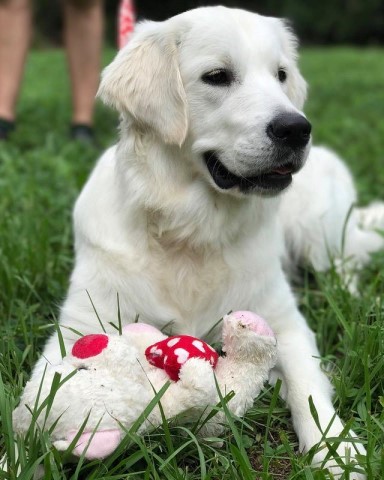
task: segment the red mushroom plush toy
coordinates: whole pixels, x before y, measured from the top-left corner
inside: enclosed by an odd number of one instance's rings
[[[180,369],[185,362],[192,358],[200,358],[207,361],[214,369],[218,360],[218,355],[212,347],[203,341],[191,336],[185,335],[175,336],[167,338],[148,347],[145,351],[146,357],[150,364],[160,368],[164,369],[170,378],[175,381],[179,380]]]
[[[224,395],[234,390],[235,395],[228,403],[228,407],[235,415],[242,415],[252,405],[275,362],[276,352],[276,340],[271,330],[264,320],[251,312],[236,312],[225,317],[223,323],[223,350],[227,355],[220,358],[211,346],[199,339],[183,335],[168,337],[154,327],[141,323],[130,324],[123,328],[122,335],[99,333],[81,337],[73,346],[71,352],[57,365],[48,364],[43,379],[33,380],[27,383],[19,405],[13,413],[13,423],[15,431],[20,434],[26,434],[32,419],[39,428],[48,431],[57,450],[70,450],[76,455],[83,455],[88,459],[103,458],[113,452],[129,428],[140,418],[142,422],[139,433],[152,429],[163,422],[162,411],[168,419],[182,413],[181,420],[198,418],[209,413],[209,406],[217,404],[219,397],[217,384]],[[204,434],[219,435],[225,420],[224,412],[219,412],[205,427]],[[160,391],[162,410],[157,406],[150,410],[146,409],[153,399],[155,394]],[[52,383],[57,381],[57,376],[61,377],[60,387],[54,395],[51,391]]]

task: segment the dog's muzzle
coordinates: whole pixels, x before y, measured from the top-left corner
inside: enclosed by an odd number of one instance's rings
[[[228,190],[237,187],[242,193],[253,193],[268,196],[276,195],[288,187],[292,181],[292,175],[301,169],[306,159],[307,147],[311,137],[311,125],[304,116],[296,113],[284,113],[275,117],[267,126],[266,132],[272,143],[267,161],[257,170],[257,164],[251,175],[238,175],[228,169],[221,160],[218,152],[211,150],[203,154],[204,160],[208,170],[216,185],[223,190]]]

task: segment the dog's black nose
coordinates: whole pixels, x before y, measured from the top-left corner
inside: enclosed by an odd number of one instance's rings
[[[267,135],[276,143],[293,148],[302,148],[306,146],[309,141],[311,132],[311,125],[304,116],[296,113],[283,113],[275,117],[267,126]]]

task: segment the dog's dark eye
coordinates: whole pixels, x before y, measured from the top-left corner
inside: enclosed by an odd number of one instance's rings
[[[286,81],[287,77],[287,73],[285,69],[279,67],[277,75],[278,79],[281,83],[284,83]]]
[[[226,69],[216,69],[202,75],[202,82],[215,86],[228,86],[233,82],[233,78],[232,72]]]

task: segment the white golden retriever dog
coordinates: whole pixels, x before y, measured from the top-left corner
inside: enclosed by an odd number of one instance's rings
[[[325,149],[310,148],[311,127],[302,111],[307,87],[296,65],[296,38],[281,20],[225,7],[208,7],[187,12],[161,23],[145,22],[139,25],[133,39],[104,71],[99,92],[101,98],[121,113],[121,141],[102,156],[77,201],[74,214],[76,246],[76,262],[66,300],[61,310],[61,325],[88,334],[100,328],[90,297],[106,327],[117,318],[117,292],[123,323],[133,322],[138,313],[141,320],[161,328],[172,321],[172,331],[205,337],[221,316],[232,310],[253,310],[267,319],[278,337],[279,360],[270,380],[282,379],[282,394],[291,410],[301,449],[305,451],[322,440],[322,436],[310,412],[308,398],[312,396],[322,428],[331,437],[339,435],[344,427],[333,409],[331,384],[321,369],[314,336],[299,310],[281,265],[307,261],[320,271],[330,266],[330,253],[339,263],[340,272],[348,283],[353,278],[344,267],[343,259],[353,256],[352,267],[359,266],[368,260],[369,253],[383,247],[383,238],[372,229],[384,225],[384,207],[378,204],[348,213],[355,200],[355,190],[348,170],[336,156]],[[33,373],[40,376],[46,361],[57,363],[62,358],[55,334],[47,343],[43,356]],[[337,451],[343,457],[365,452],[360,444],[341,443]],[[68,347],[78,337],[69,329],[63,328],[64,339]],[[322,448],[315,457],[315,462],[322,462],[327,452]]]

